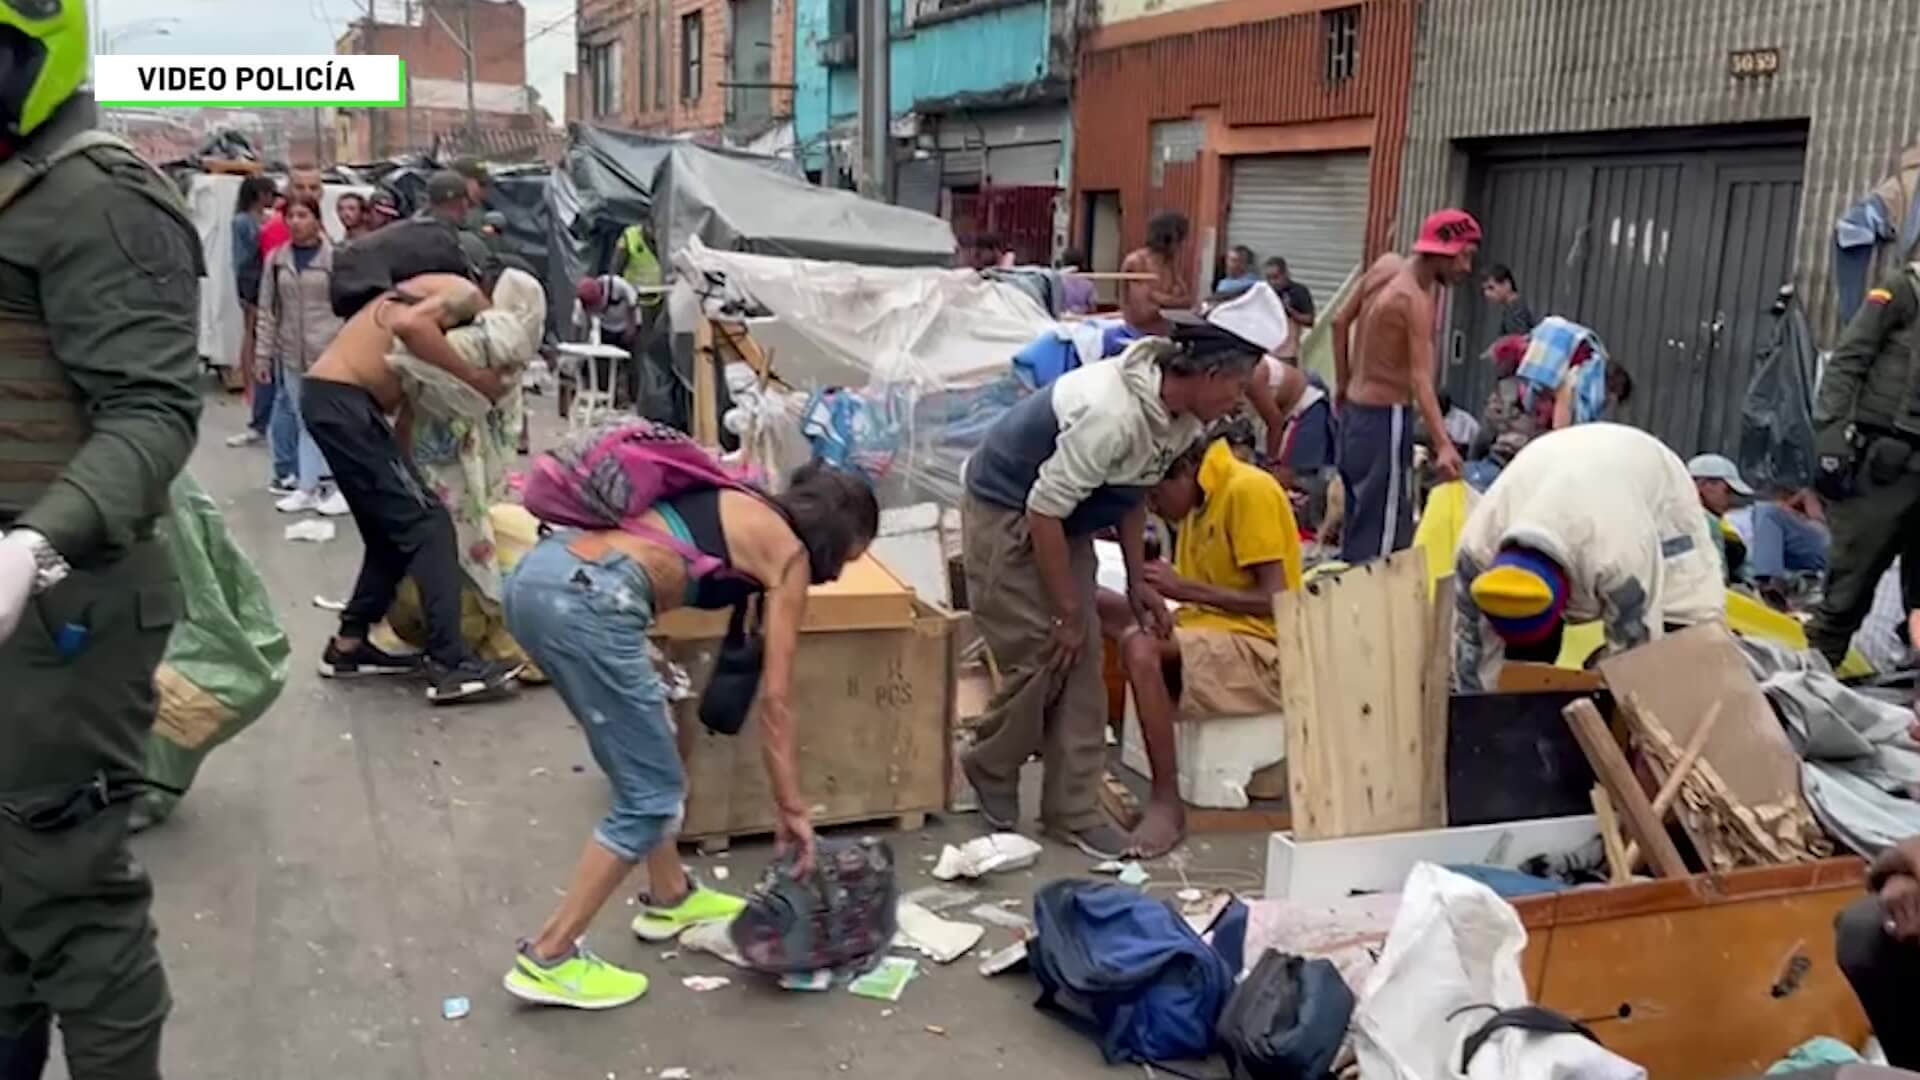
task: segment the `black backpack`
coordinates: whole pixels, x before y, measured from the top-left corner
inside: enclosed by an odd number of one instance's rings
[[[1329,1073],[1346,1035],[1356,1001],[1337,968],[1326,959],[1310,960],[1269,949],[1234,991],[1218,1021],[1215,1034],[1234,1080],[1321,1080]]]
[[[331,305],[335,316],[346,319],[408,278],[427,273],[455,274],[478,280],[481,268],[473,266],[460,242],[457,229],[438,220],[417,218],[394,222],[373,233],[347,243],[336,251],[330,286]]]

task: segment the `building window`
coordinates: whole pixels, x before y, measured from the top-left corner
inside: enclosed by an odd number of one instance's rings
[[[1340,84],[1352,79],[1357,69],[1360,9],[1356,6],[1327,11],[1323,16],[1326,44],[1325,79],[1331,84]]]
[[[681,20],[681,101],[690,104],[700,101],[703,87],[704,30],[702,12],[694,11],[683,16]]]
[[[621,106],[620,42],[613,41],[588,45],[586,51],[586,66],[588,89],[588,106],[590,114],[596,117],[617,114]]]

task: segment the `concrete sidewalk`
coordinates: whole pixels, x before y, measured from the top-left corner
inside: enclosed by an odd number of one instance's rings
[[[413,684],[322,682],[313,667],[335,616],[312,606],[315,594],[338,598],[348,592],[361,549],[351,519],[339,519],[339,538],[320,546],[283,540],[290,517],[273,511],[265,449],[226,450],[220,442],[244,422],[238,398],[210,396],[194,470],[265,577],[295,647],[291,682],[276,708],[235,742],[215,752],[177,816],[136,842],[160,889],[156,917],[177,1003],[167,1038],[167,1076],[200,1080],[467,1078],[520,1077],[639,1080],[678,1065],[697,1077],[975,1077],[1007,1071],[1038,1079],[1103,1073],[1096,1044],[1034,1010],[1031,976],[980,977],[971,957],[921,975],[896,1006],[835,993],[792,993],[697,953],[666,960],[626,930],[639,875],[595,925],[588,942],[610,961],[646,971],[654,987],[641,1003],[602,1014],[522,1007],[499,987],[518,937],[533,932],[549,912],[606,800],[606,786],[573,722],[551,689],[529,689],[509,703],[432,710]],[[1257,889],[1263,836],[1208,837],[1189,846],[1195,874]],[[943,817],[921,834],[892,835],[905,891],[921,886],[941,843],[979,835],[977,815]],[[1041,882],[1086,871],[1088,859],[1054,845],[1038,868],[982,882],[985,898],[1028,897]],[[745,842],[723,859],[689,858],[697,868],[730,867],[727,888],[748,888],[771,850],[766,843]],[[733,985],[701,995],[680,985],[684,974],[727,974]],[[443,998],[470,997],[472,1014],[454,1023],[440,1017]],[[533,398],[543,429],[552,430],[552,398]],[[1178,887],[1175,871],[1157,867],[1156,887]],[[1008,932],[989,927],[989,945],[1011,940]]]

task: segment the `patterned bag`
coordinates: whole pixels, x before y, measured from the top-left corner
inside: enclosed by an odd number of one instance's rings
[[[869,837],[856,840],[818,839],[815,870],[803,880],[793,878],[791,857],[777,859],[768,865],[742,913],[730,924],[731,939],[752,969],[775,974],[869,968],[887,949],[897,930],[897,891],[892,850],[884,841]]]

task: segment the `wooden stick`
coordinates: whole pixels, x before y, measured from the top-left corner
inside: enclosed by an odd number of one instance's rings
[[[694,440],[702,446],[712,448],[719,446],[717,384],[714,370],[716,358],[714,324],[709,318],[701,317],[695,323],[695,346],[691,427]]]
[[[1631,846],[1623,843],[1618,820],[1611,801],[1604,787],[1597,785],[1590,791],[1590,799],[1598,822],[1609,867],[1609,881],[1617,885],[1630,881],[1632,860],[1630,854]]]
[[[1628,833],[1648,855],[1656,876],[1678,878],[1688,874],[1685,862],[1661,823],[1627,760],[1591,700],[1581,699],[1568,705],[1562,713],[1615,807],[1622,816]]]
[[[1673,768],[1664,780],[1652,803],[1653,814],[1663,821],[1682,790],[1685,780],[1694,767],[1704,749],[1708,737],[1721,714],[1722,702],[1715,701],[1710,707]],[[1622,706],[1629,710],[1630,723],[1645,717],[1640,702],[1630,697]],[[1639,856],[1638,844],[1628,843],[1625,856],[1628,866],[1632,866]]]

